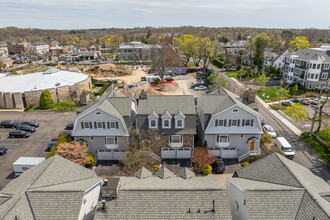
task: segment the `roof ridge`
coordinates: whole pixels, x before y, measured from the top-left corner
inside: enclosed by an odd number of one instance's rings
[[[47,161],[49,159],[53,160],[49,162],[47,166],[44,167],[37,177],[33,180],[31,184],[29,184],[29,187],[28,185],[17,198],[15,202],[10,206],[7,209],[3,214],[3,216],[6,216],[13,206],[20,200],[22,196],[26,194],[26,192],[29,188],[40,176],[50,164],[51,163],[53,162],[54,158],[56,155],[54,156],[43,161],[42,164],[45,161]],[[30,208],[31,210],[31,207]]]
[[[293,173],[289,166],[286,166],[288,165],[281,160],[283,159],[279,157],[283,157],[281,156],[277,153],[275,153],[276,156],[280,161],[287,169],[295,179],[300,185],[301,187],[305,189],[305,188],[301,183],[299,180],[300,179],[297,179],[296,175]]]

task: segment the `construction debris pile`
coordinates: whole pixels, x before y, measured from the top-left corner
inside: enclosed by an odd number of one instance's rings
[[[93,75],[96,77],[110,77],[123,76],[132,75],[133,71],[134,70],[128,69],[121,65],[111,64],[99,64],[101,65],[96,65],[88,67],[85,67],[83,71]]]

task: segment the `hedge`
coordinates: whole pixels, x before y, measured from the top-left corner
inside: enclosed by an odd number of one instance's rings
[[[216,58],[215,60],[214,58],[213,65],[214,65],[219,68],[223,68],[224,64],[221,60]]]
[[[98,92],[94,92],[94,96],[95,94],[97,97],[97,95],[101,96],[110,86],[110,83],[105,83],[103,86]]]
[[[53,156],[54,156],[57,150],[57,146],[62,143],[70,143],[72,141],[72,137],[71,139],[70,135],[61,133],[58,138],[56,142],[53,146],[50,151],[46,156],[46,160],[47,159]]]

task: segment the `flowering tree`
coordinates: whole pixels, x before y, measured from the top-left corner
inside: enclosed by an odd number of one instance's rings
[[[56,155],[58,155],[73,162],[83,166],[86,166],[89,160],[89,157],[87,157],[87,148],[85,143],[81,144],[77,142],[74,142],[70,143],[63,143],[59,144],[57,148]]]
[[[207,148],[203,148],[195,147],[191,155],[191,160],[194,164],[195,163],[200,166],[203,166],[207,165],[212,164],[216,161],[217,157],[215,156],[213,151],[209,151]]]

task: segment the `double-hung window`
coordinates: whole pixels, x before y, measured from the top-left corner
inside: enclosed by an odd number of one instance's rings
[[[82,123],[81,121],[81,125],[82,129],[92,129],[92,122],[87,121],[83,121]]]
[[[115,137],[107,137],[106,140],[106,144],[109,145],[117,145],[117,138]]]
[[[229,138],[228,135],[217,135],[217,143],[228,143],[229,142]]]

